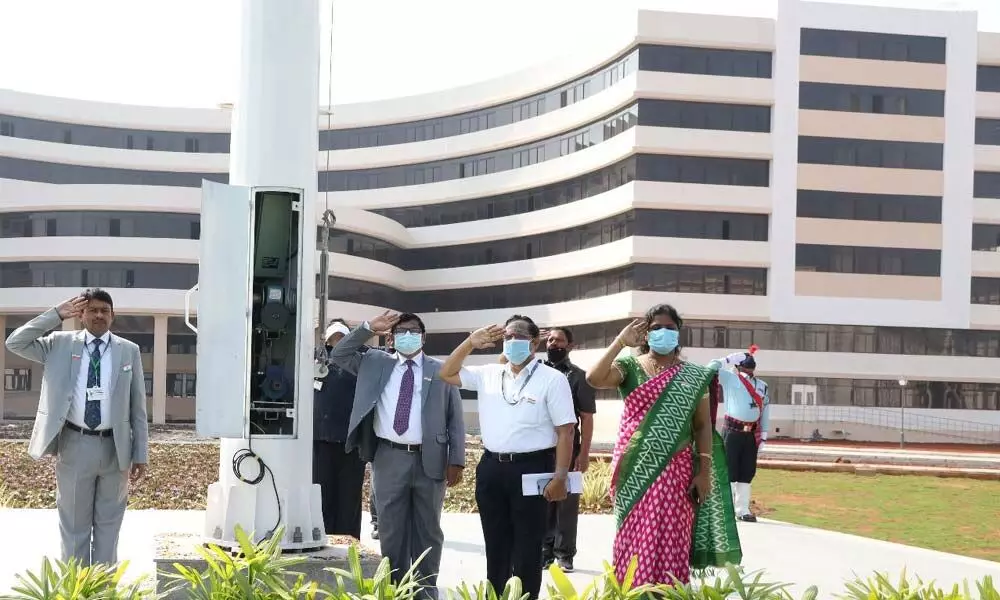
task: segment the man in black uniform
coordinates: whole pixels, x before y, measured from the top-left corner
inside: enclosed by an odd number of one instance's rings
[[[571,330],[565,327],[557,327],[548,331],[546,341],[547,359],[546,364],[565,374],[570,385],[577,419],[574,436],[573,469],[585,473],[589,465],[589,456],[593,430],[593,418],[596,411],[595,391],[586,381],[586,372],[568,360],[574,342]],[[543,545],[543,563],[546,568],[555,561],[564,572],[572,572],[574,558],[577,551],[576,543],[580,495],[570,493],[564,501],[549,503],[547,529]]]
[[[356,450],[349,453],[345,452],[345,445],[356,385],[356,377],[330,363],[328,375],[316,382],[314,397],[314,431],[313,480],[321,486],[323,519],[327,535],[349,535],[360,540],[362,513],[362,495],[365,467]],[[325,331],[325,341],[327,352],[350,331],[344,320],[338,318],[331,321]]]

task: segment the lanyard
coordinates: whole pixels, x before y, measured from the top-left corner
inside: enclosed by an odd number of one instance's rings
[[[98,351],[91,350],[88,354],[91,368],[96,371],[100,367],[101,360],[106,353],[107,349],[110,344],[101,340],[104,347]],[[94,340],[101,339],[99,338],[95,338],[86,344],[92,348]]]
[[[509,405],[514,406],[520,403],[520,396],[536,370],[541,363],[540,361],[536,361],[535,363],[524,378],[520,387],[514,397],[514,403],[507,399],[505,381],[506,383],[507,370],[504,370],[501,379],[501,389],[503,398]]]

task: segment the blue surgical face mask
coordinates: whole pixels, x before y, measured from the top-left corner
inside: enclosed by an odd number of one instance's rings
[[[403,355],[411,355],[417,353],[422,347],[422,335],[410,332],[396,334],[394,337],[394,348]]]
[[[666,355],[671,353],[677,348],[679,341],[679,332],[673,329],[661,328],[648,332],[648,344],[651,350],[657,354],[662,355]]]
[[[505,340],[503,348],[503,353],[511,364],[516,365],[521,365],[532,355],[531,348],[531,344],[529,340],[523,340],[514,339],[510,340]]]

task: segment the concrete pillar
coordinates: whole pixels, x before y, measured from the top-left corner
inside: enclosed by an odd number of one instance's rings
[[[6,381],[5,372],[6,347],[0,349],[0,373],[4,373],[4,384],[0,386],[0,422],[4,422],[5,408],[5,385]],[[6,315],[0,315],[0,331],[6,331]]]
[[[155,425],[165,423],[166,409],[166,384],[168,349],[168,317],[164,315],[157,315],[154,319],[153,373],[152,420]]]

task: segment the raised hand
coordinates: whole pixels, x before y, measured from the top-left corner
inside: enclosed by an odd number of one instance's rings
[[[504,333],[504,329],[497,325],[492,325],[478,329],[471,334],[469,339],[475,349],[483,349],[495,347],[497,343],[503,339]]]
[[[380,333],[389,331],[399,322],[399,314],[388,310],[368,322],[369,328],[370,331]]]
[[[639,346],[644,342],[647,329],[647,325],[643,319],[635,319],[630,323],[621,331],[617,337],[617,341],[628,347],[635,347]]]
[[[550,333],[550,329],[540,329],[538,340],[534,348],[535,352],[539,352],[547,348],[547,344],[548,338]]]
[[[78,296],[65,301],[57,306],[57,311],[61,319],[65,320],[69,318],[79,317],[88,303],[88,300],[80,296]]]

